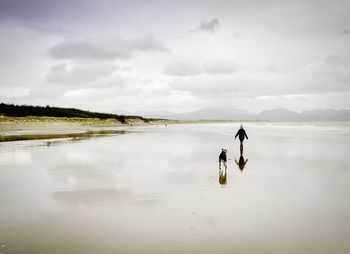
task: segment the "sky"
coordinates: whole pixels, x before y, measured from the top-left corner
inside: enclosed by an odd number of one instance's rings
[[[138,1],[86,0],[0,0],[0,101],[5,103],[74,107],[98,112],[131,113],[161,111],[184,112],[210,107],[234,107],[254,112],[281,107],[296,111],[331,108],[338,109],[350,109],[350,0],[248,0],[178,1],[142,0]]]

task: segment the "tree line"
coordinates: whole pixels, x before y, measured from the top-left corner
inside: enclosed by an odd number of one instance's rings
[[[107,113],[101,113],[93,112],[72,108],[51,107],[49,106],[44,107],[42,106],[20,105],[8,104],[4,103],[0,103],[0,114],[6,116],[15,117],[38,116],[54,117],[81,118],[115,119],[122,123],[126,123],[126,119],[138,119],[146,122],[151,119],[146,119],[140,116],[120,115],[113,114]]]

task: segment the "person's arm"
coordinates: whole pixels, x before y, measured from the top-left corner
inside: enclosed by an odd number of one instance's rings
[[[245,131],[244,130],[244,134],[247,139],[248,139],[248,137]]]
[[[239,134],[239,130],[238,130],[235,136],[235,140]]]

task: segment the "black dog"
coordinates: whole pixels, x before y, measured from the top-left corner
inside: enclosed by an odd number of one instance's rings
[[[221,162],[223,162],[226,167],[227,157],[227,151],[226,149],[222,149],[222,151],[219,156],[219,168],[221,168]]]
[[[227,154],[226,156],[227,150],[226,149],[222,149],[222,151],[219,156],[219,161],[221,161],[226,162],[227,160]]]

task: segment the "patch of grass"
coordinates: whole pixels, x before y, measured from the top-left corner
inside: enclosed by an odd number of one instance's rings
[[[104,119],[94,118],[87,118],[65,117],[41,117],[37,116],[15,117],[10,117],[4,116],[6,117],[0,117],[0,123],[6,123],[4,122],[15,123],[70,123],[91,124],[122,124],[117,119],[113,118]]]
[[[22,123],[34,123],[32,124],[39,123],[49,124],[60,123],[67,123],[89,125],[114,125],[131,124],[135,125],[150,124],[162,124],[181,123],[182,121],[175,120],[157,119],[143,119],[136,117],[135,118],[131,117],[126,118],[123,123],[114,118],[101,119],[97,118],[89,118],[67,117],[56,117],[36,116],[16,117],[2,116],[0,119],[0,124],[3,123],[21,124]]]

